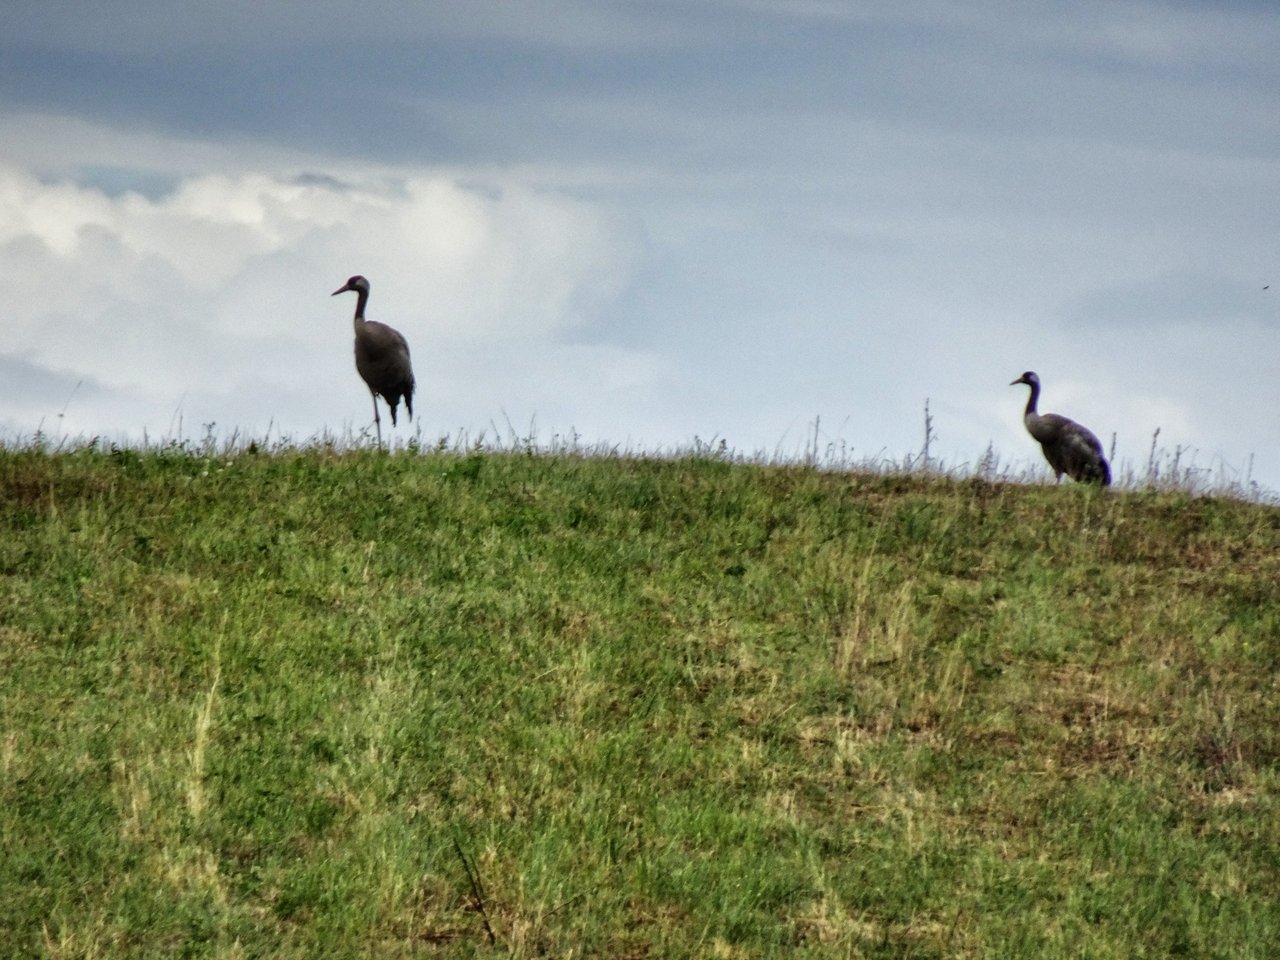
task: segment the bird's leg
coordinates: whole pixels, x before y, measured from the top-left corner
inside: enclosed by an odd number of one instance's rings
[[[378,444],[380,448],[382,444],[380,428],[380,418],[378,410],[377,394],[371,390],[371,396],[373,404],[376,432]]]

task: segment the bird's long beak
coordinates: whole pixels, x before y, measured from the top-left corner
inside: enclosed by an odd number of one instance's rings
[[[1023,378],[1019,377],[1013,381],[1011,381],[1009,385],[1016,385],[1027,382]]]
[[[336,295],[340,293],[349,291],[351,289],[350,285],[345,285],[340,288],[332,293],[331,296]]]

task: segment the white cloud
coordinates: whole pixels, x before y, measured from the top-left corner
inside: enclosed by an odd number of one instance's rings
[[[92,433],[115,430],[161,432],[184,405],[201,423],[260,408],[296,430],[319,429],[353,415],[362,419],[367,400],[351,366],[349,321],[355,297],[328,297],[353,272],[369,275],[373,290],[367,314],[399,328],[409,337],[422,378],[442,344],[529,344],[534,351],[583,324],[627,282],[632,254],[627,231],[591,205],[509,180],[476,185],[428,172],[356,183],[322,176],[284,176],[264,173],[212,174],[181,179],[172,191],[152,200],[130,191],[116,196],[71,181],[45,182],[16,167],[0,167],[0,255],[6,264],[8,305],[0,339],[0,355],[88,380],[116,396],[77,412],[74,402],[64,422]],[[30,424],[63,398],[26,394],[9,409],[10,420]],[[620,384],[636,376],[620,357]],[[260,403],[246,402],[245,392],[262,394]]]

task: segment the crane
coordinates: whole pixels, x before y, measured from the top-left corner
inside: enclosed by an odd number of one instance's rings
[[[332,296],[349,291],[357,292],[357,301],[354,315],[354,351],[356,368],[372,394],[378,443],[381,447],[380,420],[377,401],[380,394],[388,406],[393,426],[396,422],[398,402],[403,398],[408,415],[412,420],[412,397],[416,386],[411,364],[408,343],[400,332],[385,324],[365,319],[364,314],[370,291],[369,281],[362,275],[353,275]]]
[[[1099,441],[1091,431],[1071,419],[1055,414],[1037,414],[1037,404],[1041,388],[1040,379],[1034,371],[1026,371],[1009,385],[1025,384],[1030,387],[1030,394],[1024,413],[1024,423],[1031,436],[1040,443],[1043,452],[1059,482],[1064,472],[1077,482],[1094,482],[1106,487],[1111,483],[1110,470]]]

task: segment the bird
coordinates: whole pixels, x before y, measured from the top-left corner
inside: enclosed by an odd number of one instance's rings
[[[372,394],[378,442],[381,447],[380,418],[378,408],[378,395],[382,396],[389,408],[393,426],[397,420],[397,406],[402,397],[410,419],[412,419],[412,398],[416,384],[411,365],[409,347],[405,338],[400,332],[385,324],[365,319],[364,314],[370,291],[370,283],[363,275],[353,275],[331,297],[350,290],[358,293],[354,317],[354,351],[356,368]]]
[[[1038,414],[1036,409],[1041,387],[1040,379],[1035,372],[1027,371],[1009,385],[1025,384],[1030,387],[1030,395],[1024,412],[1024,424],[1031,435],[1039,444],[1059,483],[1064,472],[1077,482],[1094,482],[1106,487],[1111,481],[1110,470],[1099,441],[1092,432],[1077,422],[1056,414]]]

